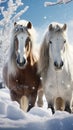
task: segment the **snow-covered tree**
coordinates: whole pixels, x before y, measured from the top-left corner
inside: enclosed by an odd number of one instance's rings
[[[4,7],[4,6],[0,6],[0,10],[1,13],[0,14],[1,15],[4,17],[0,20],[0,73],[2,68],[2,67],[7,56],[7,53],[9,45],[10,39],[9,41],[10,38],[11,30],[14,22],[19,20],[21,15],[27,11],[29,7],[30,6],[25,6],[23,2],[20,0],[14,0],[16,1],[12,0],[9,0],[7,3],[7,8]],[[1,5],[1,3],[3,3],[7,1],[5,0],[0,0],[0,4]],[[22,8],[19,12],[17,11],[21,5],[22,7]]]

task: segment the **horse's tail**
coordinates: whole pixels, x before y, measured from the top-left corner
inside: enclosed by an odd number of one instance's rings
[[[64,100],[60,97],[57,97],[55,101],[55,109],[57,110],[64,111],[65,109],[65,104]]]
[[[20,107],[23,111],[27,112],[28,108],[28,106],[29,102],[27,97],[26,96],[22,96],[20,100]]]

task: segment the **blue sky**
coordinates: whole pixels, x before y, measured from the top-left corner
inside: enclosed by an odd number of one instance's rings
[[[67,21],[71,21],[73,18],[73,1],[67,4],[56,5],[54,6],[44,7],[44,2],[47,0],[23,0],[25,4],[25,5],[29,5],[29,8],[27,12],[23,15],[22,14],[22,18],[32,21],[32,23],[36,26],[42,26],[40,25],[44,24],[48,22],[49,23],[53,21],[62,22],[66,23]],[[48,0],[51,1],[57,1],[55,0]],[[46,18],[46,19],[44,18],[45,16]]]
[[[49,23],[53,21],[55,21],[65,23],[69,21],[73,20],[73,1],[67,4],[64,4],[52,6],[44,7],[44,2],[49,0],[23,0],[21,1],[25,4],[24,5],[19,8],[18,11],[23,8],[23,6],[27,6],[28,4],[29,8],[21,17],[21,19],[25,19],[32,22],[34,26],[39,27],[45,24],[45,23]],[[0,5],[0,6],[4,5],[2,6],[7,7],[7,3],[3,3],[5,4]],[[56,0],[50,0],[48,1],[55,2],[56,2]],[[3,17],[1,16],[0,16],[1,18],[0,19]]]

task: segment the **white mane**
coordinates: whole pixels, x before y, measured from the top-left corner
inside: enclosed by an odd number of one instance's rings
[[[32,42],[35,42],[36,40],[36,32],[33,26],[33,24],[31,29],[28,29],[28,32],[31,34]],[[21,20],[17,22],[17,24],[25,26],[27,26],[28,21],[24,20]]]
[[[73,46],[71,44],[67,43],[67,45],[65,47],[65,52],[63,56],[64,56],[64,59],[65,63],[64,63],[67,73],[68,71],[71,75],[72,82],[73,80]]]
[[[53,22],[51,23],[52,25],[52,29],[53,27],[55,32],[56,32],[61,29],[62,29],[63,25],[63,24],[57,22]],[[46,42],[50,41],[49,40],[50,35],[49,26],[48,27],[45,31],[44,36],[45,39],[46,37]],[[67,28],[64,32],[64,34],[66,37],[67,39]]]
[[[51,23],[54,28],[57,29],[58,26],[55,25],[59,25],[60,29],[61,27],[62,29],[63,25],[62,23],[55,22],[53,22]]]

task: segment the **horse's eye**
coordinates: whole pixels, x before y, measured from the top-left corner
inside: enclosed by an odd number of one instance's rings
[[[49,41],[50,44],[52,44],[52,41]]]
[[[64,40],[64,43],[66,43],[66,40]]]

